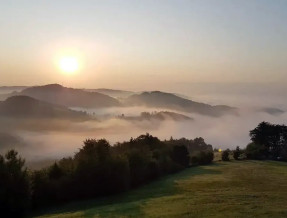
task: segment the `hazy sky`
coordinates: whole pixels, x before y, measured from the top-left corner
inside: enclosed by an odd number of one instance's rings
[[[68,86],[81,87],[101,87],[135,89],[141,89],[161,87],[167,87],[171,84],[202,82],[287,82],[287,0],[185,0],[162,0],[142,1],[132,0],[128,1],[64,0],[55,1],[49,0],[10,0],[0,2],[0,85],[29,85],[53,83],[57,82]],[[80,67],[79,71],[72,75],[65,74],[59,69],[58,64],[60,58],[67,55],[76,57],[79,61]]]

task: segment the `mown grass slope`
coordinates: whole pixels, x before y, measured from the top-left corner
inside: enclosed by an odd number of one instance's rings
[[[202,166],[190,168],[177,174],[165,177],[157,181],[135,190],[116,196],[89,201],[68,204],[59,208],[43,212],[44,217],[287,217],[287,163],[267,161],[234,161],[230,162],[220,162],[207,166]]]

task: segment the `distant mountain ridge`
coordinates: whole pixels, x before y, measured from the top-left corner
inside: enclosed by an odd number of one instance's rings
[[[118,118],[131,121],[136,121],[151,120],[155,120],[162,121],[166,120],[181,121],[191,121],[194,119],[190,117],[179,113],[178,113],[166,111],[158,111],[160,112],[155,112],[151,113],[147,112],[143,112],[139,115],[141,116],[125,116],[123,115],[118,117]]]
[[[262,112],[264,112],[268,114],[276,116],[279,115],[283,114],[286,112],[283,110],[278,108],[268,107],[264,107],[266,108],[262,108],[257,111]]]
[[[0,86],[0,92],[7,92],[20,91],[28,87],[26,86]]]
[[[104,88],[101,88],[97,89],[84,89],[84,91],[95,92],[101,93],[115,98],[125,98],[130,96],[134,94],[135,94],[135,92],[123,90],[109,89]]]
[[[74,111],[67,108],[67,107],[56,105],[51,104],[46,102],[40,101],[28,96],[13,96],[2,102],[0,102],[0,116],[10,117],[15,118],[23,118],[27,119],[34,118],[38,118],[61,119],[84,119],[86,120],[90,118],[86,113]]]
[[[8,148],[13,148],[18,147],[26,145],[25,144],[23,140],[23,139],[18,136],[14,135],[9,134],[11,133],[4,132],[0,132],[0,140],[1,144],[0,149],[1,152],[5,151],[6,152]]]
[[[49,84],[49,85],[29,87],[18,93],[11,93],[11,95],[24,95],[53,104],[76,108],[102,108],[117,107],[140,106],[152,107],[164,109],[173,110],[190,113],[196,113],[216,117],[222,116],[228,114],[237,114],[237,109],[235,108],[224,105],[216,105],[214,106],[207,104],[196,102],[176,94],[157,91],[137,93],[122,90],[104,89],[77,89],[64,87],[58,84]],[[116,97],[120,98],[121,100],[116,99]]]
[[[22,95],[26,95],[34,98],[55,104],[62,105],[69,107],[97,108],[110,107],[120,106],[120,102],[114,98],[107,95],[95,92],[90,92],[79,89],[67,88],[62,86],[58,84],[48,84],[50,85],[32,87],[25,89],[21,92]]]
[[[125,105],[134,106],[138,106],[157,107],[171,109],[191,113],[196,113],[204,115],[213,116],[218,117],[227,114],[231,114],[236,115],[236,108],[231,107],[223,105],[212,106],[208,104],[200,103],[180,97],[174,94],[157,91],[152,92],[144,92],[140,94],[136,94],[129,97],[125,100]]]

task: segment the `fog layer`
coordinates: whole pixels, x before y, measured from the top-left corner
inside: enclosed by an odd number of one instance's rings
[[[190,99],[208,103],[215,103],[220,104],[235,103],[228,105],[239,107],[239,115],[227,115],[220,117],[214,117],[185,113],[174,111],[191,117],[193,121],[153,120],[131,120],[119,119],[118,116],[139,116],[141,112],[163,111],[165,108],[123,107],[117,107],[106,109],[96,109],[72,108],[76,110],[86,111],[97,119],[83,122],[78,122],[51,120],[36,120],[22,121],[2,119],[0,123],[0,131],[1,153],[10,148],[16,148],[21,154],[30,163],[37,161],[52,160],[66,156],[73,155],[82,145],[84,140],[88,138],[105,138],[112,144],[118,141],[128,140],[132,137],[136,137],[147,132],[162,139],[177,138],[185,137],[188,138],[203,137],[207,143],[211,144],[217,148],[235,148],[236,146],[245,147],[249,142],[249,131],[257,126],[258,122],[267,121],[272,123],[287,124],[287,115],[286,111],[287,107],[284,95],[278,95],[278,93],[265,94],[253,92],[249,95],[234,93],[215,93],[208,95],[205,93],[198,93],[188,96]],[[282,112],[273,114],[263,109],[267,107],[280,109]]]

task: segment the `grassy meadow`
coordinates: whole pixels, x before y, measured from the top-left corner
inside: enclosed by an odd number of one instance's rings
[[[194,167],[185,170],[179,173],[161,178],[161,179],[136,189],[120,195],[94,200],[72,203],[41,212],[42,217],[287,217],[287,163],[268,161],[242,161],[220,162],[220,161],[211,165]]]

